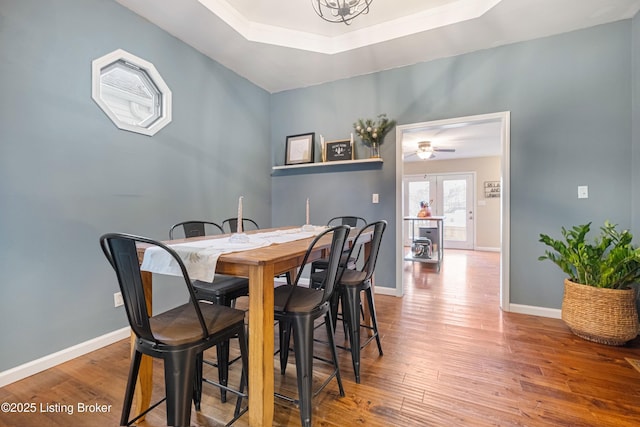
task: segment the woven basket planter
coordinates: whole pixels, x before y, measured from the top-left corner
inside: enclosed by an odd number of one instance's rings
[[[624,290],[601,288],[575,283],[565,279],[564,284],[564,296],[562,306],[562,318],[574,334],[586,340],[609,345],[623,345],[628,341],[636,338],[640,330],[636,301],[635,289],[628,289]]]

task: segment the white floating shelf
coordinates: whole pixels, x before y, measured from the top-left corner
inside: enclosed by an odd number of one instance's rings
[[[340,161],[320,162],[300,164],[293,165],[273,166],[271,170],[285,170],[301,168],[318,167],[322,167],[342,165],[352,164],[373,163],[382,163],[384,159],[380,158],[365,158],[367,159],[350,160]]]

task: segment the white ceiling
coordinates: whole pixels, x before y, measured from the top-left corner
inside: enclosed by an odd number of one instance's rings
[[[315,14],[310,0],[115,0],[201,52],[271,93],[327,82],[507,44],[551,35],[632,17],[640,8],[640,0],[374,0],[369,13],[359,17],[349,26],[324,21]]]
[[[455,149],[455,152],[434,152],[434,156],[427,161],[494,156],[501,156],[501,120],[468,120],[464,118],[457,122],[450,122],[446,125],[436,124],[432,125],[426,124],[422,127],[404,131],[402,137],[403,159],[408,162],[423,161],[415,155],[420,141],[430,141],[433,148]]]
[[[374,0],[368,14],[360,16],[350,25],[326,22],[316,15],[310,0],[115,0],[194,48],[271,93],[309,86],[513,43],[552,35],[633,17],[640,9],[640,0]],[[430,140],[435,147],[456,148],[456,153],[436,153],[436,160],[455,158],[500,155],[500,132],[498,123],[479,123],[475,122],[456,127],[428,127],[402,135],[403,153],[414,153],[420,140]],[[407,161],[416,160],[405,155]]]

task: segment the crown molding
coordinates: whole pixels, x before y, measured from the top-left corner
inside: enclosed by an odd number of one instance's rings
[[[228,0],[197,0],[205,7],[221,19],[248,41],[267,44],[325,54],[332,55],[426,31],[478,18],[497,5],[503,0],[459,0],[425,10],[421,12],[378,24],[347,32],[337,36],[326,36],[308,32],[289,29],[249,20],[229,4]]]

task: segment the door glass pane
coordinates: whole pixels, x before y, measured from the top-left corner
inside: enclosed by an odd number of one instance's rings
[[[430,181],[425,180],[423,181],[412,181],[408,182],[408,211],[406,212],[406,216],[416,216],[420,210],[420,201],[430,201]],[[418,224],[414,222],[407,222],[407,236],[418,235]],[[408,224],[414,224],[415,229],[411,230]]]
[[[443,214],[445,215],[444,240],[461,241],[467,241],[466,218],[466,214],[467,208],[466,204],[467,196],[466,180],[462,179],[458,180],[450,179],[443,180]]]
[[[409,182],[409,212],[407,212],[407,216],[416,216],[420,209],[420,202],[423,201],[430,202],[430,185],[429,181],[415,181],[413,182]]]

